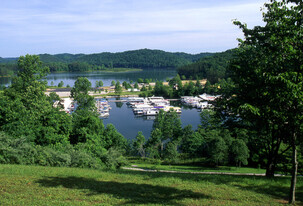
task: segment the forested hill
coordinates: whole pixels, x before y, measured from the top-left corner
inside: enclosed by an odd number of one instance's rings
[[[138,50],[128,51],[123,52],[113,53],[106,52],[93,54],[66,54],[68,53],[52,55],[48,54],[40,54],[40,60],[50,67],[51,71],[80,71],[88,69],[89,70],[100,70],[106,68],[115,68],[119,67],[128,68],[175,68],[189,64],[194,62],[201,58],[213,55],[213,53],[188,54],[179,52],[175,53],[158,50],[142,49]],[[9,59],[1,58],[0,61],[6,62],[15,60],[13,59]]]
[[[191,64],[185,65],[178,68],[178,73],[181,77],[182,76],[184,75],[187,79],[191,79],[196,77],[197,75],[200,79],[205,78],[212,83],[212,84],[217,82],[221,79],[223,79],[227,78],[226,69],[228,63],[231,59],[232,58],[235,51],[236,50],[232,49],[224,52],[213,54],[213,55],[202,58],[198,61]]]
[[[169,68],[167,67],[175,68],[179,66],[185,65],[190,63],[197,59],[207,55],[212,55],[208,53],[205,53],[194,55],[183,53],[173,53],[157,50],[142,49],[140,50],[129,51],[118,53],[105,53],[86,55],[77,59],[82,62],[86,62],[93,65],[104,65],[107,67],[116,67],[139,68]]]
[[[1,58],[0,56],[0,63],[11,63],[16,62],[18,58]]]

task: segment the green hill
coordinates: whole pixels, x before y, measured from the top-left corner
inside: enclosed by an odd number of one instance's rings
[[[195,78],[195,76],[197,76],[201,79],[208,79],[211,83],[215,83],[219,81],[217,80],[223,79],[227,77],[226,70],[228,63],[232,58],[235,50],[234,49],[232,50],[228,50],[224,52],[217,53],[210,56],[205,56],[207,57],[202,58],[198,61],[191,64],[185,65],[178,68],[178,73],[180,76],[184,75],[187,79]]]
[[[96,70],[100,70],[106,68],[140,68],[144,69],[149,68],[175,68],[193,63],[199,59],[209,56],[213,56],[213,53],[190,54],[178,52],[175,53],[162,51],[162,50],[141,49],[137,50],[113,53],[107,52],[91,54],[69,54],[67,53],[51,55],[52,54],[40,54],[40,60],[47,66],[49,66],[52,72],[57,71],[74,71],[75,66],[76,64],[82,67],[89,65],[90,69]],[[0,63],[16,62],[17,58],[0,58]],[[75,71],[79,71],[78,66]]]

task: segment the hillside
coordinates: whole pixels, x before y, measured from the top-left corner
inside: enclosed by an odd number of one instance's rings
[[[208,175],[154,173],[149,173],[119,170],[115,171],[106,171],[89,169],[69,168],[44,167],[38,166],[3,165],[0,164],[0,179],[1,183],[0,190],[0,205],[113,205],[282,205],[287,203],[285,194],[287,194],[289,183],[289,177],[279,177],[273,180],[265,177],[247,176]],[[302,178],[298,176],[298,205],[302,200]]]
[[[213,55],[202,58],[198,61],[178,68],[178,73],[180,76],[184,75],[187,79],[191,79],[196,77],[197,76],[201,79],[208,79],[212,84],[218,82],[218,80],[223,79],[229,77],[226,73],[226,68],[228,64],[228,63],[232,58],[235,50],[234,49],[232,50],[228,50],[224,52],[213,54]]]
[[[142,49],[136,50],[113,53],[107,52],[92,54],[69,54],[67,53],[51,55],[52,54],[40,54],[40,60],[47,66],[49,66],[52,72],[57,71],[81,71],[81,67],[89,67],[93,70],[101,70],[105,68],[140,68],[144,69],[149,68],[175,68],[189,64],[190,64],[204,57],[211,56],[214,54],[212,53],[190,54],[178,52],[175,53],[158,50]],[[0,58],[0,63],[16,62],[17,58]]]

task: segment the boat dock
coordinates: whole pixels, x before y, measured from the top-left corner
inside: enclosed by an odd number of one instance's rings
[[[110,99],[110,100],[107,101],[110,102],[128,102],[128,100],[127,99],[115,100]],[[181,99],[166,99],[169,101],[178,101]]]

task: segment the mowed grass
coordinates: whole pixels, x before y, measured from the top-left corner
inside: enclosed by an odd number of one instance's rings
[[[273,179],[268,179],[264,177],[248,176],[208,175],[153,173],[120,170],[116,171],[104,171],[88,169],[43,167],[37,166],[5,165],[0,165],[0,205],[113,205],[282,205],[287,203],[287,197],[290,179],[289,177],[277,177]],[[302,177],[298,177],[297,196],[297,200],[302,202],[303,198],[303,190]]]
[[[158,165],[150,163],[143,163],[134,161],[131,167],[138,168],[156,170],[166,170],[170,171],[187,172],[194,172],[192,173],[199,172],[210,172],[231,173],[242,173],[261,174],[265,174],[266,170],[264,169],[251,168],[243,167],[220,166],[216,167],[207,167],[191,165],[165,165],[167,164],[162,165]]]

